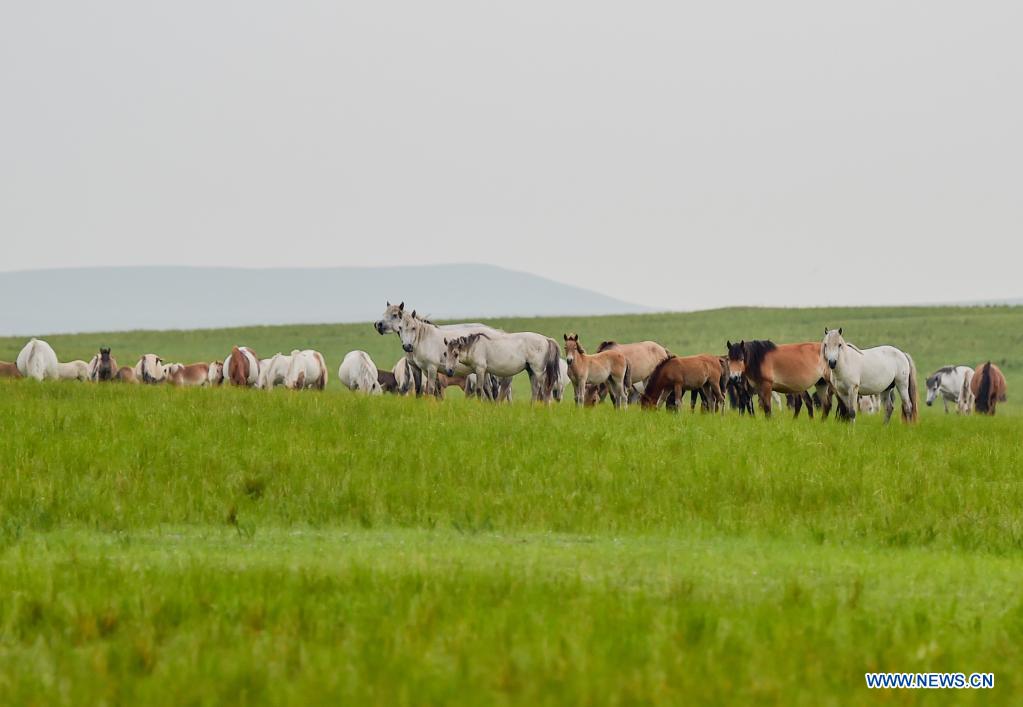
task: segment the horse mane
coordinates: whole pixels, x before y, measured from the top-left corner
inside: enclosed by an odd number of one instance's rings
[[[975,404],[977,411],[982,412],[988,412],[990,407],[991,387],[992,385],[991,364],[989,360],[984,366],[981,375],[981,379],[976,397]]]
[[[608,340],[600,343],[596,350],[597,353],[600,353],[604,351],[618,346],[618,342],[614,340]]]
[[[669,354],[669,356],[657,364],[647,379],[651,384],[658,378],[661,373],[663,368],[672,360],[677,357],[673,354]]]
[[[777,348],[773,341],[769,340],[754,340],[745,342],[744,351],[744,358],[746,371],[748,376],[759,378],[764,359],[766,355]]]

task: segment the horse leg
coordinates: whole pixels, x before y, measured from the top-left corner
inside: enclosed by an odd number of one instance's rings
[[[802,396],[798,395],[796,396],[788,396],[788,400],[791,402],[793,411],[793,419],[798,419],[800,413],[803,405],[803,401]]]
[[[886,390],[882,395],[885,407],[885,415],[884,424],[888,424],[893,413],[894,409],[894,394],[892,390]]]
[[[770,417],[772,413],[772,383],[764,380],[761,384],[758,392],[762,410],[763,410],[765,417]]]
[[[859,385],[854,385],[849,389],[847,402],[849,419],[852,423],[856,421],[858,411],[859,391]]]
[[[910,395],[908,374],[906,378],[897,385],[901,404],[901,410],[903,422],[908,422],[912,419],[913,407],[912,399]],[[994,409],[992,404],[992,415]]]
[[[676,401],[680,401],[684,400],[685,392],[684,386],[680,383],[676,383],[674,386],[673,394]],[[684,409],[681,404],[677,404],[673,408],[674,412],[680,412]],[[695,393],[692,394],[695,398]]]
[[[808,391],[804,391],[800,397],[806,405],[808,417],[812,420],[814,416],[814,407],[813,400],[811,396]]]
[[[816,389],[817,395],[821,405],[822,421],[827,419],[831,410],[832,404],[832,398],[831,389],[828,382],[822,380],[817,383]]]

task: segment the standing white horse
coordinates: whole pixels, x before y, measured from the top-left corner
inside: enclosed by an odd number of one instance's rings
[[[259,373],[254,388],[271,390],[278,385],[284,385],[286,380],[292,357],[281,353],[277,353],[273,357],[260,362]]]
[[[291,361],[284,382],[286,388],[294,390],[309,388],[323,390],[327,384],[328,374],[324,359],[320,352],[313,350],[293,350],[290,357]]]
[[[443,342],[444,338],[455,338],[481,332],[489,334],[499,334],[504,332],[479,323],[435,325],[427,320],[418,318],[415,311],[411,313],[406,312],[403,302],[398,305],[387,304],[383,317],[373,325],[381,335],[390,332],[398,333],[404,350],[413,364],[419,368],[425,378],[422,385],[427,394],[436,394],[438,390],[435,374],[442,368],[446,347]],[[466,367],[459,365],[456,369],[455,375],[466,375],[472,372]],[[510,391],[510,380],[502,381],[502,386],[506,386]],[[408,329],[407,333],[403,335],[403,329]]]
[[[58,375],[60,380],[69,380],[90,381],[90,364],[82,360],[75,360],[68,362],[58,362]]]
[[[836,330],[826,330],[821,347],[822,356],[832,372],[832,381],[850,419],[855,420],[860,395],[880,394],[885,403],[885,423],[889,422],[894,406],[891,390],[897,390],[901,400],[903,421],[914,422],[918,419],[919,406],[915,365],[909,354],[894,347],[885,345],[862,350],[845,341],[840,328]]]
[[[559,380],[559,347],[553,339],[533,332],[518,332],[494,335],[477,333],[452,339],[443,339],[446,346],[444,363],[446,375],[454,375],[455,368],[460,364],[468,367],[476,373],[477,380],[483,380],[487,373],[499,378],[510,378],[525,370],[531,382],[531,402],[550,401],[553,388]],[[490,394],[485,385],[477,388],[477,395]]]
[[[17,369],[25,378],[33,378],[39,381],[47,379],[59,379],[58,359],[52,347],[45,341],[33,338],[23,347],[16,360]]]
[[[341,383],[351,390],[376,395],[382,394],[383,390],[379,382],[377,368],[366,351],[356,350],[346,354],[339,368],[338,373]]]
[[[946,415],[949,411],[949,403],[952,402],[958,413],[960,409],[959,404],[962,396],[964,376],[972,375],[973,369],[967,366],[949,366],[940,368],[926,380],[927,391],[926,404],[930,407],[938,396],[941,395]]]

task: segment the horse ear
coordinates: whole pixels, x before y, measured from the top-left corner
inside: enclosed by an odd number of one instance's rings
[[[391,306],[390,302],[388,301],[390,300],[386,301],[386,306],[389,307]]]
[[[447,346],[449,342],[448,341],[445,337],[443,340],[443,344],[446,346]]]
[[[404,302],[402,301],[399,305],[398,309],[400,310],[398,311],[404,311]]]
[[[417,316],[417,314],[416,310],[413,310],[411,314],[411,316],[414,320]]]
[[[826,326],[824,327],[825,335],[827,335],[829,331],[829,330]]]
[[[565,341],[567,342],[569,338],[568,334],[566,332],[563,336]]]
[[[726,348],[730,349],[732,346],[732,345],[729,339],[726,342]]]
[[[838,331],[839,335],[841,336],[843,333],[843,329],[841,326]]]

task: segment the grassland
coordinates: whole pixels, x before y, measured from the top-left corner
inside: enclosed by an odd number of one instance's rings
[[[581,332],[583,340],[657,338],[677,352],[720,351],[725,338],[812,339],[827,325],[842,326],[857,344],[893,342],[912,352],[923,373],[945,363],[997,361],[1009,379],[1010,399],[995,419],[947,416],[932,407],[913,428],[862,416],[857,426],[700,415],[484,405],[453,395],[446,401],[361,398],[335,387],[323,394],[0,382],[0,704],[236,704],[623,703],[859,704],[868,701],[1014,703],[1023,686],[1018,670],[1023,642],[1023,438],[1014,390],[1023,380],[1023,310],[993,309],[751,310],[578,320],[501,320],[505,328]],[[386,365],[399,356],[398,342],[361,325],[46,337],[64,359],[87,356],[104,342],[129,361],[145,350],[183,361],[221,358],[232,343],[249,343],[260,353],[309,346],[322,350],[334,368],[345,351],[360,347]],[[868,693],[862,673],[875,670],[995,672],[995,691]],[[23,341],[0,340],[0,359],[12,360]]]

